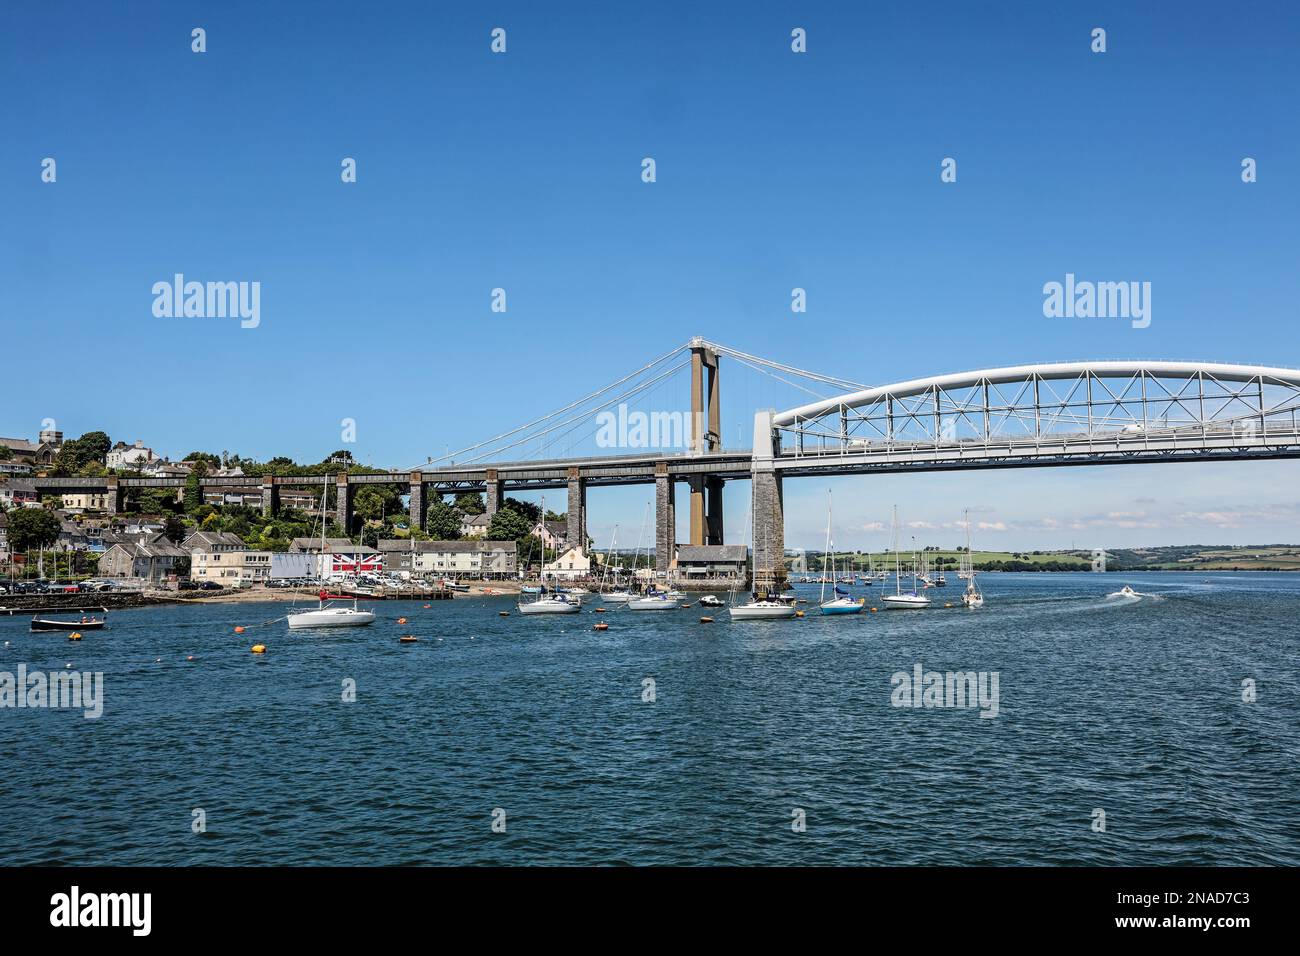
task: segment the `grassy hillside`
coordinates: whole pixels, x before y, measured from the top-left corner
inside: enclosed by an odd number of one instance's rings
[[[1106,554],[1107,569],[1112,571],[1135,570],[1174,570],[1197,571],[1246,570],[1300,570],[1300,545],[1281,545],[1249,546],[1170,546],[1135,549],[1109,549]],[[1008,552],[975,550],[972,555],[976,570],[1054,570],[1091,570],[1092,551],[1046,551]],[[842,573],[850,567],[856,571],[866,571],[872,561],[877,570],[893,570],[894,553],[855,553],[837,553],[835,563]],[[796,566],[796,559],[787,557],[787,566],[796,574],[818,575],[823,565],[821,552],[808,552],[803,557],[803,564]],[[940,569],[950,574],[958,570],[959,553],[930,551],[925,553],[931,569]],[[910,561],[910,554],[903,553],[904,566]]]

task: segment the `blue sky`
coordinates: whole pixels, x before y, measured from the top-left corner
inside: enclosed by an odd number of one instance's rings
[[[94,428],[177,455],[196,448],[315,460],[339,446],[340,419],[355,418],[359,458],[401,467],[495,433],[589,391],[696,334],[757,354],[867,383],[1026,361],[1134,356],[1300,365],[1296,304],[1300,290],[1300,137],[1295,126],[1300,10],[1294,4],[968,3],[462,4],[46,3],[1,11],[0,308],[8,382],[0,433],[32,435],[47,416],[72,436]],[[984,517],[980,543],[1011,548],[1300,540],[1299,464],[1064,469],[835,482],[839,542],[878,547],[891,504],[945,545],[963,506]],[[1152,282],[1152,323],[1043,318],[1042,285],[1065,276]],[[242,330],[235,320],[155,318],[151,285],[180,272],[192,279],[260,281],[261,326]],[[724,367],[724,437],[748,433],[753,407],[799,401],[733,365]],[[819,542],[826,482],[789,485],[787,542]],[[615,521],[637,528],[648,489],[592,495],[592,529],[603,542]],[[744,536],[746,494],[728,496],[729,539]],[[791,28],[808,30],[808,54],[790,52]],[[491,28],[507,29],[507,54],[489,52]],[[358,183],[340,183],[341,158],[357,159]],[[957,183],[939,182],[940,160],[957,159]],[[1240,161],[1256,158],[1260,181],[1242,184]],[[1090,30],[1107,29],[1107,53],[1090,52]],[[208,52],[191,53],[190,30],[206,28]],[[807,289],[808,312],[789,311],[794,286]],[[42,158],[57,159],[57,183],[40,182]],[[508,312],[489,310],[494,287],[507,289]],[[640,181],[644,156],[657,160],[657,183]],[[684,382],[666,404],[685,407]]]

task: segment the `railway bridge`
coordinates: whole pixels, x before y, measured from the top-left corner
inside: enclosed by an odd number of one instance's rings
[[[491,516],[509,492],[558,489],[566,492],[569,541],[585,541],[587,489],[636,484],[655,485],[657,567],[666,572],[676,544],[676,488],[683,483],[689,490],[690,544],[723,543],[722,490],[728,481],[750,480],[755,570],[781,578],[784,547],[783,482],[790,477],[1091,465],[1300,458],[1300,370],[1252,365],[1146,360],[1030,364],[947,374],[870,387],[793,368],[696,338],[646,366],[633,386],[630,375],[558,411],[446,457],[470,456],[470,462],[425,465],[383,473],[339,473],[331,479],[284,475],[202,478],[203,488],[260,490],[263,511],[276,512],[281,488],[334,485],[338,524],[351,528],[353,493],[368,483],[396,484],[409,492],[412,523],[423,528],[428,496],[481,491]],[[690,365],[692,434],[684,450],[533,460],[477,460],[591,419],[593,409],[609,407],[664,376]],[[783,375],[799,375],[835,388],[835,393],[793,409],[754,412],[752,448],[729,450],[722,448],[719,367],[724,355],[750,367]],[[100,479],[37,477],[37,493],[105,493],[109,512],[122,510],[126,493],[136,488],[183,490],[184,478],[110,477]]]

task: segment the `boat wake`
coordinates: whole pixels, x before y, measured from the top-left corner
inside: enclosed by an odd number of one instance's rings
[[[1105,600],[1112,604],[1130,604],[1138,602],[1145,599],[1156,600],[1163,600],[1164,598],[1156,594],[1135,591],[1130,588],[1125,588],[1121,590],[1107,594]]]

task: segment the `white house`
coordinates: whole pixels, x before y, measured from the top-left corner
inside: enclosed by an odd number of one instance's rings
[[[138,468],[155,458],[153,450],[143,445],[143,441],[138,440],[129,446],[122,442],[117,443],[107,452],[105,466],[109,469],[125,469]]]
[[[486,538],[491,518],[485,513],[477,515],[466,515],[461,522],[460,533],[462,538]]]
[[[556,578],[571,579],[581,578],[590,575],[592,567],[591,559],[585,554],[581,548],[576,547],[568,549],[559,555],[555,561],[543,565],[543,576]]]

